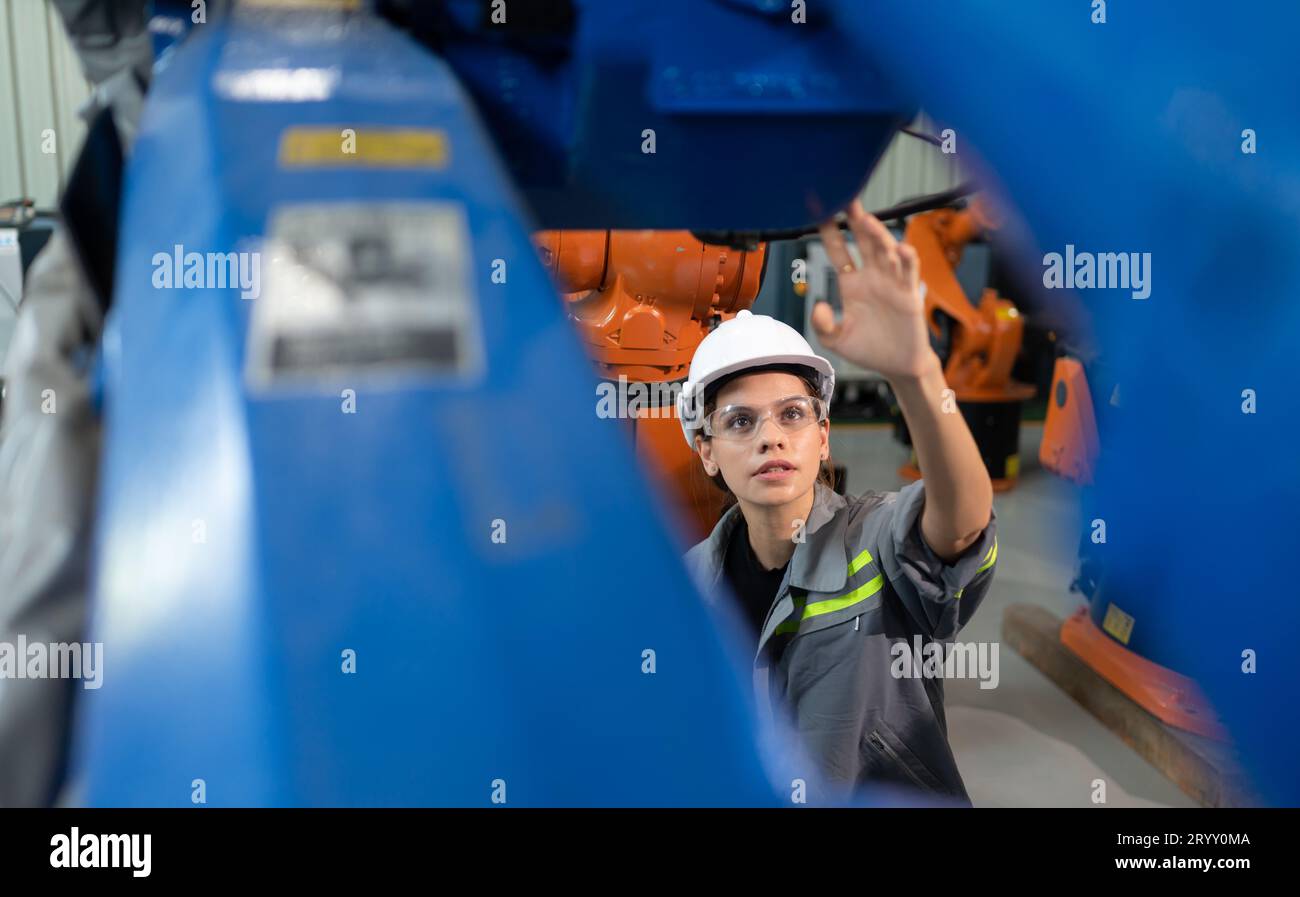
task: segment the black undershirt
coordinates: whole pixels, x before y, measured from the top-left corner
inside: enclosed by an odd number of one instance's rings
[[[749,541],[747,525],[743,517],[734,529],[726,554],[725,571],[729,583],[741,605],[745,617],[751,624],[756,642],[759,637],[768,612],[784,578],[786,566],[770,571],[764,568],[754,553]]]

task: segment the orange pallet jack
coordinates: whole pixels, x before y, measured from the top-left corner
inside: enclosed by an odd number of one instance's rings
[[[991,289],[984,289],[978,306],[972,306],[955,275],[965,246],[973,239],[996,225],[978,199],[963,209],[939,209],[910,216],[903,239],[917,250],[925,293],[925,315],[928,328],[937,340],[943,335],[940,312],[952,320],[951,345],[944,366],[945,377],[981,451],[996,492],[1006,491],[1014,486],[1019,474],[1018,446],[1022,403],[1035,395],[1034,386],[1013,380],[1010,372],[1022,345],[1024,319],[1014,304]],[[914,452],[910,461],[899,469],[899,476],[912,481],[921,477]]]
[[[669,386],[687,377],[690,360],[715,319],[724,320],[751,306],[759,291],[766,255],[766,243],[745,251],[701,242],[687,231],[543,231],[533,236],[542,261],[553,277],[601,376],[620,390],[639,389],[647,385]],[[628,402],[638,454],[665,485],[672,504],[700,540],[707,536],[722,512],[725,496],[710,482],[683,439],[670,389],[653,389],[646,403]]]

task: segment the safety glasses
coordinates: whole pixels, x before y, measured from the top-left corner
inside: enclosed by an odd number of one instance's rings
[[[769,417],[786,433],[792,433],[827,419],[827,408],[820,398],[807,395],[797,395],[778,400],[763,408],[737,404],[729,405],[718,409],[706,416],[703,422],[703,432],[709,437],[731,441],[744,441],[754,438],[761,428],[763,420]]]

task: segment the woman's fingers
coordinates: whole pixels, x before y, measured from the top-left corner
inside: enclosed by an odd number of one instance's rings
[[[863,251],[865,257],[869,256],[870,262],[895,279],[903,276],[902,258],[899,251],[902,245],[896,240],[891,232],[876,218],[863,210],[860,203],[855,203],[856,214],[852,215],[851,220],[855,236],[861,246],[867,247]]]
[[[889,281],[914,286],[919,278],[919,258],[914,248],[898,241],[883,223],[865,211],[859,200],[855,200],[847,210],[847,221],[862,260],[862,269],[854,263],[843,233],[833,220],[825,222],[818,228],[828,259],[840,275],[859,270],[875,270],[884,273]],[[846,294],[846,311],[850,303]]]
[[[819,231],[823,245],[829,260],[838,273],[842,274],[855,269],[843,236],[836,222],[832,219],[820,224]]]
[[[839,337],[840,325],[836,322],[833,309],[829,303],[824,300],[819,300],[814,306],[811,316],[811,322],[820,342],[828,348],[834,349]]]
[[[867,215],[860,202],[855,200],[849,208],[848,221],[863,260],[865,266],[892,268],[889,258],[892,241],[892,237],[874,217]]]
[[[915,247],[907,243],[901,243],[898,247],[898,253],[903,277],[909,285],[913,285],[919,280],[919,257]]]

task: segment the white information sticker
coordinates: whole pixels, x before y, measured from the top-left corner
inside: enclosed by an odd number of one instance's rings
[[[262,284],[260,294],[252,302],[245,371],[251,389],[324,387],[380,378],[419,376],[471,378],[482,372],[483,356],[479,315],[471,269],[471,246],[464,212],[459,204],[447,202],[414,203],[328,203],[282,207],[274,212],[261,251]]]

